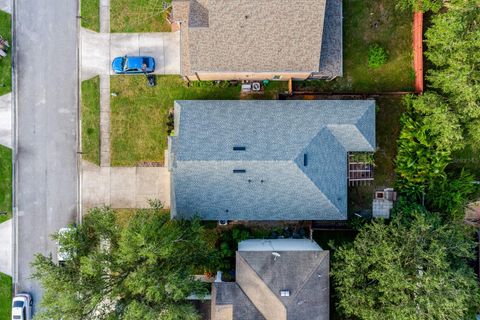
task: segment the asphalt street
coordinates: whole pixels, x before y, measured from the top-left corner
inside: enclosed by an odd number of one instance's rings
[[[49,236],[62,227],[76,220],[77,212],[77,94],[78,79],[77,64],[77,24],[78,0],[16,0],[14,11],[14,47],[16,51],[14,69],[16,82],[15,93],[15,133],[14,146],[15,150],[14,183],[15,226],[14,241],[14,280],[16,292],[26,291],[32,293],[35,303],[39,301],[42,291],[38,283],[31,279],[31,263],[35,253],[56,255],[56,245]]]

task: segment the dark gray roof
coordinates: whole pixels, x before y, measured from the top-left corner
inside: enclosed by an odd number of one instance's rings
[[[227,219],[232,220],[337,220],[346,219],[347,209],[347,151],[373,152],[375,148],[375,109],[373,100],[318,100],[314,101],[175,101],[175,136],[169,140],[171,176],[172,182],[172,216],[188,217],[198,214],[205,220]],[[234,146],[244,146],[246,151],[233,151]],[[233,173],[238,169],[245,170],[245,173]],[[306,154],[307,166],[303,165]]]
[[[341,75],[342,43],[341,27],[342,23],[341,10],[331,10],[339,0],[299,0],[295,1],[281,0],[253,0],[241,1],[219,0],[177,0],[172,2],[174,19],[182,21],[182,61],[182,74],[190,75],[196,72],[322,72],[322,74],[330,74],[335,71],[334,77]],[[327,7],[327,2],[334,1],[334,6]],[[324,27],[328,33],[324,36]],[[326,53],[321,52],[325,49]]]
[[[237,283],[214,283],[213,300],[214,305],[233,305],[234,319],[264,319],[260,316],[263,310],[265,318],[296,320],[325,320],[329,319],[329,252],[320,249],[312,251],[309,247],[307,251],[279,251],[275,250],[259,251],[238,251],[236,269]],[[289,290],[289,296],[281,296],[280,291]],[[273,251],[280,255],[273,256]],[[307,240],[297,240],[301,242]]]
[[[252,302],[235,282],[222,282],[220,283],[214,283],[213,286],[213,292],[212,292],[215,296],[214,302],[216,306],[227,305],[233,305],[233,319],[252,320],[263,320],[265,319]]]

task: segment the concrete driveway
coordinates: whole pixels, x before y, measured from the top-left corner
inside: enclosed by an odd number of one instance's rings
[[[96,75],[105,75],[114,74],[111,69],[111,62],[115,57],[127,55],[146,55],[154,57],[156,64],[155,74],[180,74],[180,32],[151,33],[98,33],[85,29],[81,29],[81,62],[82,80],[88,79]]]
[[[12,276],[12,218],[0,224],[0,272],[8,275]]]
[[[82,209],[85,213],[90,208],[102,206],[110,206],[113,208],[149,208],[148,199],[160,199],[166,208],[170,206],[170,173],[166,167],[100,167],[86,161],[82,161]]]

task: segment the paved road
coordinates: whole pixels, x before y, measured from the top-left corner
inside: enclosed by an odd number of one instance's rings
[[[34,299],[37,303],[42,293],[40,285],[30,278],[31,273],[30,264],[35,253],[55,254],[55,243],[50,239],[49,235],[76,219],[77,209],[77,98],[77,8],[78,4],[76,0],[16,0],[14,15],[16,62],[16,129],[17,134],[15,175],[16,235],[17,242],[14,261],[14,279],[17,291],[30,291]]]

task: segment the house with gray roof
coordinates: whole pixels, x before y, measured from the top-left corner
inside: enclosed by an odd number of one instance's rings
[[[306,320],[329,320],[329,251],[325,251],[313,241],[306,239],[276,239],[274,240],[248,240],[240,242],[236,257],[235,282],[215,282],[212,286],[212,295],[211,316],[212,320]]]
[[[332,79],[343,74],[342,55],[342,0],[173,0],[172,20],[180,24],[181,40],[181,74],[189,80],[222,80],[305,79],[310,77],[328,79]]]
[[[171,173],[171,217],[190,218],[197,215],[206,220],[347,220],[348,152],[375,152],[375,100],[254,101],[237,100],[233,101],[176,101],[174,109],[174,135],[168,138],[168,166]]]

